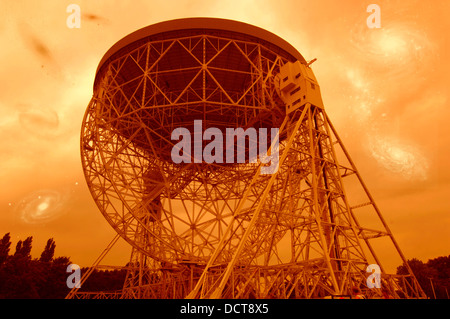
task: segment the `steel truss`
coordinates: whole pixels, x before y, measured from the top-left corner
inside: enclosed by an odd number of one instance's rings
[[[381,290],[366,288],[366,268],[371,263],[379,264],[382,272],[382,285],[394,298],[421,298],[425,296],[410,270],[410,276],[388,275],[372,244],[373,240],[383,237],[388,238],[401,261],[406,260],[336,131],[323,108],[307,104],[286,115],[283,102],[276,92],[274,77],[282,65],[288,62],[288,57],[259,43],[209,34],[148,41],[135,45],[112,57],[102,72],[84,118],[81,140],[82,163],[88,185],[99,209],[118,234],[130,244],[133,250],[124,287],[120,294],[70,293],[69,298],[319,298],[348,295],[353,287],[359,287],[368,298],[379,295]],[[221,164],[194,163],[174,164],[170,158],[172,147],[177,142],[170,140],[171,132],[178,127],[186,127],[192,131],[194,119],[202,119],[205,127],[279,128],[279,168],[273,175],[260,174],[263,163]],[[357,215],[360,210],[379,221],[378,228],[362,223]],[[346,192],[346,185],[361,189],[356,202],[351,202]],[[189,61],[177,64],[178,60]]]

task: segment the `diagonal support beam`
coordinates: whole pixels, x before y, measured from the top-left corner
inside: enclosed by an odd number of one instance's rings
[[[211,298],[220,298],[224,287],[229,278],[231,272],[235,265],[237,260],[241,253],[245,243],[254,226],[256,221],[265,202],[271,188],[274,182],[276,177],[277,177],[278,170],[272,174],[270,179],[268,183],[265,188],[264,192],[261,198],[249,224],[236,250],[232,259],[228,265],[226,270],[222,278],[221,282],[214,292],[212,293]],[[300,117],[297,121],[293,130],[288,140],[282,155],[279,162],[279,167],[282,166],[289,152],[290,148],[300,126],[304,119],[307,112],[311,107],[309,103],[305,105]]]

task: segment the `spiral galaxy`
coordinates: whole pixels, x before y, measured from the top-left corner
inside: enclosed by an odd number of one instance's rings
[[[432,59],[435,50],[433,45],[423,30],[419,29],[414,22],[398,21],[387,21],[381,29],[370,29],[365,25],[360,23],[352,30],[350,41],[350,49],[357,60],[363,63],[367,68],[378,71],[384,70],[383,75],[391,83],[396,80],[407,81],[408,83],[417,81],[416,75],[420,75],[427,70],[427,66]]]
[[[373,157],[388,170],[392,172],[401,174],[405,179],[413,179],[426,180],[429,167],[427,159],[422,155],[419,149],[405,142],[400,141],[393,138],[383,137],[378,136],[371,139],[368,145],[370,151]]]
[[[68,197],[67,192],[62,191],[50,190],[40,190],[34,192],[22,199],[16,209],[19,216],[22,221],[29,224],[37,224],[49,222],[57,218],[65,212],[64,205],[67,201]]]
[[[436,55],[436,45],[428,36],[426,31],[422,28],[412,19],[399,19],[385,10],[383,16],[381,29],[368,28],[364,20],[354,24],[351,30],[348,49],[353,58],[343,74],[350,85],[354,102],[352,109],[358,121],[364,128],[367,134],[367,151],[380,165],[390,172],[401,175],[407,179],[425,180],[428,174],[429,166],[428,161],[418,146],[412,141],[405,141],[397,136],[384,131],[386,127],[382,128],[383,123],[393,123],[396,117],[401,116],[410,107],[409,103],[428,85],[427,80],[434,63],[433,60]],[[383,75],[374,78],[374,74]]]

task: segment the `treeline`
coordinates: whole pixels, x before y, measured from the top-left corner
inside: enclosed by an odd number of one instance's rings
[[[15,252],[10,254],[11,250],[11,240],[10,233],[6,233],[0,241],[0,299],[60,299],[65,298],[70,291],[66,284],[67,278],[72,274],[67,272],[67,266],[72,263],[69,257],[54,257],[56,244],[53,238],[48,239],[46,245],[39,258],[31,258],[32,240],[32,236],[28,237],[24,240],[19,240],[16,246]],[[122,288],[125,278],[126,272],[122,270],[103,271],[95,270],[79,290],[87,291],[118,290]],[[81,268],[81,275],[88,271],[89,268]]]
[[[428,260],[426,263],[415,258],[407,261],[422,289],[430,299],[449,299],[450,289],[450,255],[448,256],[443,256]],[[403,264],[397,268],[397,274],[404,275],[408,273],[405,265]]]
[[[14,253],[10,254],[11,250],[11,240],[10,233],[6,233],[0,241],[0,299],[23,299],[27,298],[40,299],[64,299],[70,291],[66,282],[71,273],[66,272],[68,265],[72,263],[69,257],[54,257],[56,244],[53,238],[48,239],[46,245],[39,258],[31,258],[32,240],[31,236],[17,243]],[[422,288],[430,299],[448,299],[450,291],[450,255],[430,259],[425,263],[415,258],[407,261]],[[122,289],[126,274],[126,270],[95,270],[81,287],[79,291],[112,291]],[[397,274],[404,275],[408,273],[405,264],[397,267]],[[87,272],[90,268],[86,267],[81,269],[81,275]]]

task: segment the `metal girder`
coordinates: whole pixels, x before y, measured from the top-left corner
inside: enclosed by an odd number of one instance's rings
[[[133,247],[127,277],[121,294],[70,293],[69,298],[319,298],[348,295],[354,286],[360,287],[368,297],[380,293],[365,286],[366,268],[372,259],[382,268],[382,281],[393,296],[420,297],[424,295],[411,272],[407,278],[386,274],[370,240],[385,237],[391,240],[398,255],[405,261],[397,243],[323,108],[307,104],[288,114],[282,99],[277,92],[275,75],[289,60],[260,43],[211,34],[149,41],[113,56],[103,66],[104,73],[97,79],[96,90],[84,116],[81,140],[82,163],[88,186],[99,209],[118,234]],[[192,128],[192,121],[202,119],[205,127],[279,128],[280,160],[276,174],[260,175],[261,162],[224,164],[190,163],[175,164],[170,160],[172,146],[171,132],[178,127]],[[362,188],[365,197],[356,203],[350,200],[346,185],[356,175],[356,186]],[[382,227],[378,229],[360,222],[356,212],[362,208],[381,222]]]

